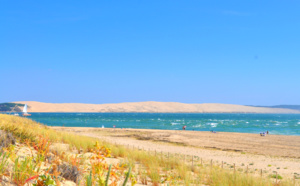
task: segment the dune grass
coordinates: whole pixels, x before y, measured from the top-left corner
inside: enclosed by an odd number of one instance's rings
[[[174,157],[166,158],[159,155],[152,155],[144,151],[129,149],[120,145],[114,145],[100,140],[100,145],[103,146],[108,147],[111,151],[112,156],[124,158],[127,162],[125,166],[133,168],[133,171],[143,183],[146,179],[150,179],[153,185],[159,185],[163,183],[168,183],[171,185],[199,185],[203,184],[208,185],[261,185],[263,186],[274,185],[274,179],[257,177],[249,174],[249,175],[244,174],[237,171],[235,172],[217,167],[213,166],[197,165],[192,166],[186,163],[182,159]],[[0,114],[0,129],[10,132],[21,142],[36,141],[38,136],[47,136],[52,142],[56,142],[69,144],[71,148],[84,151],[88,151],[93,148],[98,139],[84,136],[78,136],[78,135],[66,132],[62,132],[56,131],[46,126],[33,121],[29,119],[16,116]],[[292,182],[288,180],[282,180],[276,185],[292,185]]]
[[[37,140],[37,137],[41,135],[49,137],[49,139],[53,142],[60,142],[69,144],[72,147],[85,150],[91,149],[97,140],[93,138],[82,136],[81,135],[78,139],[78,135],[70,134],[72,133],[62,132],[58,132],[46,126],[33,121],[29,119],[17,116],[8,115],[2,114],[0,114],[0,129],[6,131],[10,132],[22,142],[28,141],[28,140],[33,142]]]

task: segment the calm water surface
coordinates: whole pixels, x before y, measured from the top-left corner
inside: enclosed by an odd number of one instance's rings
[[[105,127],[112,128],[114,124],[118,128],[131,128],[154,129],[181,130],[184,125],[187,125],[187,130],[208,131],[230,132],[253,133],[263,132],[268,130],[271,134],[294,135],[300,135],[300,114],[211,114],[213,113],[205,114],[192,114],[148,113],[30,113],[33,115],[30,118],[38,122],[51,126],[82,127],[101,127],[103,124]]]

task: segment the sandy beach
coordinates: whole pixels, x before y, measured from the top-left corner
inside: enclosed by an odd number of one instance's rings
[[[73,132],[77,134],[98,138],[114,144],[118,144],[126,146],[130,148],[138,148],[142,150],[152,151],[185,155],[189,156],[197,156],[203,160],[203,162],[208,162],[212,161],[221,166],[222,160],[226,165],[223,166],[230,169],[235,164],[236,168],[245,169],[248,167],[249,171],[255,174],[270,174],[276,172],[283,176],[290,177],[300,174],[300,136],[269,135],[262,137],[258,134],[234,133],[226,133],[222,132],[214,133],[209,132],[189,131],[156,130],[142,129],[128,129],[92,128],[70,127],[51,127],[55,130]]]

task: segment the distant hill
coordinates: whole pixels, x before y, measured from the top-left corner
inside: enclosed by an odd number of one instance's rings
[[[277,105],[273,106],[255,106],[253,107],[258,107],[273,108],[279,108],[288,109],[299,110],[300,112],[300,105]]]
[[[31,101],[22,101],[14,103],[23,104],[29,105],[28,112],[104,112],[111,112],[128,113],[132,112],[149,113],[296,113],[300,114],[300,110],[296,110],[283,108],[273,108],[259,107],[238,105],[228,104],[210,103],[196,104],[190,104],[174,102],[154,102],[156,101],[140,102],[117,103],[109,104],[94,104],[72,103],[46,103]]]
[[[0,103],[0,112],[20,112],[22,111],[20,107],[23,107],[24,105],[25,104],[17,103]]]

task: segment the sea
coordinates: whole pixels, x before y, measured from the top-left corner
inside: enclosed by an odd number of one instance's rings
[[[300,135],[300,114],[246,114],[200,113],[31,113],[30,118],[40,123],[50,126],[81,127],[93,127],[118,128],[151,129],[182,130],[182,126],[186,126],[186,130],[203,131],[226,132],[251,133],[258,133],[269,131],[270,134],[287,135]]]

